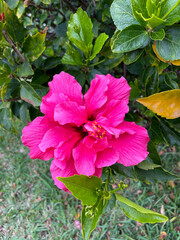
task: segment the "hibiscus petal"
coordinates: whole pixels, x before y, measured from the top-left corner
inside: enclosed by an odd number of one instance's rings
[[[126,80],[124,77],[119,78],[115,78],[109,74],[105,77],[109,78],[108,90],[107,90],[106,94],[108,97],[108,101],[112,100],[113,99],[119,100],[123,100],[127,103],[129,102],[129,98],[130,92],[131,89]]]
[[[101,176],[102,172],[102,168],[96,168],[95,171],[96,172],[92,175],[99,177]]]
[[[89,176],[93,175],[95,173],[95,169],[96,153],[94,149],[92,148],[88,148],[86,144],[86,138],[82,141],[81,141],[77,147],[73,149],[73,155],[75,166],[75,168],[79,174],[83,174]]]
[[[125,115],[129,110],[129,108],[126,102],[122,100],[112,100],[106,103],[108,104],[105,105],[105,109],[97,115],[96,121],[98,122],[98,118],[101,116],[102,116],[108,119],[109,124],[107,125],[114,127],[115,127],[121,123],[122,122],[123,122]]]
[[[82,89],[81,85],[76,81],[74,77],[69,74],[62,71],[60,74],[58,74],[54,75],[53,80],[54,81],[49,82],[50,91],[54,93],[62,93],[68,97],[71,101],[74,101],[78,103],[79,104],[83,104],[83,95],[81,91]]]
[[[59,142],[63,142],[69,139],[74,132],[75,130],[73,128],[66,126],[66,128],[61,126],[57,126],[53,128],[48,130],[45,134],[40,144],[39,145],[40,150],[44,152],[50,147],[57,148],[59,144]]]
[[[109,81],[109,80],[106,76],[102,75],[96,75],[95,79],[92,80],[91,83],[90,87],[86,94],[85,93],[84,98],[88,112],[91,113],[97,109],[103,106],[107,100],[106,92],[108,88],[107,89],[107,85]]]
[[[77,125],[78,127],[80,126],[87,121],[87,115],[86,111],[85,106],[81,106],[76,103],[69,100],[62,102],[58,104],[55,108],[54,117],[55,121],[57,121],[61,124],[64,125],[70,123],[72,124],[73,123]]]
[[[149,138],[146,129],[140,126],[139,126],[132,122],[124,122],[124,126],[125,124],[131,131],[131,129],[135,132],[134,134],[130,134],[126,132],[120,135],[117,139],[113,137],[113,138],[109,140],[109,144],[115,149],[119,152],[119,159],[117,162],[122,164],[126,166],[136,165],[142,161],[145,160],[148,154],[147,149],[147,145],[149,141]]]
[[[54,125],[48,121],[46,117],[37,117],[36,119],[23,129],[22,134],[22,141],[24,145],[29,147],[30,148],[30,152],[29,154],[32,159],[38,158],[40,159],[47,160],[51,159],[54,155],[54,148],[48,148],[47,151],[42,152],[39,147],[39,145],[41,142],[44,136],[48,130],[55,127],[55,125]]]
[[[65,191],[70,192],[65,186],[63,183],[58,180],[57,181],[57,177],[69,177],[74,175],[77,174],[77,173],[74,167],[73,161],[74,160],[70,159],[67,165],[63,170],[59,168],[56,164],[56,161],[54,160],[52,161],[50,169],[52,177],[56,186],[59,188],[64,190]]]
[[[119,154],[118,151],[112,148],[108,148],[102,151],[97,153],[97,157],[95,165],[96,165],[96,167],[100,168],[110,166],[117,162],[119,158]]]

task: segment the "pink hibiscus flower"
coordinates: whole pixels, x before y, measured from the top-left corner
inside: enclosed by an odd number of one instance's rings
[[[117,162],[127,166],[136,165],[145,159],[148,155],[147,146],[149,139],[146,129],[137,125],[133,122],[128,122],[124,121],[125,114],[129,111],[128,105],[130,90],[129,85],[124,77],[116,78],[110,75],[98,75],[91,81],[91,85],[84,97],[81,91],[81,87],[74,77],[62,71],[61,73],[54,76],[53,81],[49,82],[50,92],[42,98],[41,110],[45,115],[42,117],[38,117],[31,123],[23,129],[22,142],[31,149],[29,154],[32,159],[37,158],[47,160],[54,158],[51,165],[51,173],[56,185],[63,190],[67,190],[64,184],[57,180],[57,176],[68,177],[77,174],[83,174],[88,176],[95,175],[100,177],[102,172],[102,168],[115,164]]]

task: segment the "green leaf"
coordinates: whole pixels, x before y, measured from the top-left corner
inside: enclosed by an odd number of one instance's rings
[[[144,51],[144,49],[137,49],[139,50],[135,50],[131,52],[124,53],[124,58],[123,62],[127,65],[132,64],[132,63],[137,61],[140,57]]]
[[[173,128],[169,125],[168,121],[164,120],[161,119],[160,121],[160,125],[164,136],[169,144],[171,146],[175,145],[180,146],[180,133],[178,132]]]
[[[165,19],[166,21],[165,20],[165,25],[172,25],[180,20],[180,4],[179,0],[165,0],[161,6],[161,10],[159,16],[161,18]]]
[[[20,96],[23,100],[33,105],[34,106],[40,106],[42,100],[41,98],[36,92],[30,84],[24,81],[21,82]]]
[[[2,31],[4,26],[3,22],[0,21],[0,42],[1,40],[3,35]]]
[[[152,170],[158,167],[159,167],[161,166],[154,163],[150,163],[145,160],[146,161],[143,161],[136,166],[139,168],[145,170]]]
[[[147,0],[146,3],[146,8],[149,15],[150,16],[152,16],[154,13],[156,16],[157,10],[157,2],[156,2],[152,0]]]
[[[5,129],[9,131],[10,131],[14,130],[13,123],[12,124],[12,119],[11,110],[8,108],[1,108],[0,111],[0,126]]]
[[[132,82],[130,82],[129,85],[131,88],[129,100],[133,100],[139,97],[141,92],[141,90],[137,87],[139,86],[137,86]]]
[[[148,34],[144,28],[138,25],[132,25],[122,30],[117,36],[112,45],[112,51],[115,52],[119,53],[124,52],[129,52],[137,49],[141,47],[148,39]]]
[[[114,23],[119,30],[122,30],[127,27],[135,24],[139,24],[139,23],[135,18],[132,12],[131,5],[131,0],[114,0],[112,4],[110,9],[112,18],[114,22]]]
[[[162,41],[163,40],[165,36],[165,32],[164,29],[160,28],[162,29],[151,31],[150,34],[150,38],[153,40],[158,40]]]
[[[143,19],[147,22],[147,26],[151,28],[152,29],[153,29],[162,24],[162,22],[163,24],[165,20],[162,19],[154,15],[152,15],[152,17],[147,19]]]
[[[65,54],[62,59],[62,63],[64,64],[77,65],[83,65],[82,58],[82,57],[81,53],[72,46],[71,45],[70,43],[67,43],[67,49]]]
[[[93,33],[92,31],[93,25],[90,18],[88,17],[87,13],[80,8],[78,8],[77,12],[74,14],[72,14],[70,20],[68,24],[68,29],[67,34],[70,41],[85,54],[85,55],[87,59],[90,55],[93,45],[92,46],[93,37]]]
[[[175,26],[171,28],[170,28],[166,31],[165,38],[161,41],[156,41],[156,49],[159,55],[164,59],[168,61],[170,60],[171,61],[180,59],[180,26]]]
[[[135,176],[134,168],[133,166],[127,167],[126,167],[123,165],[119,163],[116,163],[110,167],[118,173],[126,177],[127,178],[137,179],[136,178],[136,174]]]
[[[158,213],[144,208],[138,205],[126,198],[117,193],[116,192],[116,197],[119,202],[120,206],[125,214],[125,215],[134,220],[143,223],[151,223],[164,222],[168,220],[169,219],[165,216]]]
[[[99,178],[95,176],[90,177],[83,175],[73,175],[75,176],[67,177],[57,177],[57,179],[65,184],[65,185],[72,193],[76,198],[81,200],[83,205],[94,205],[96,202],[98,198],[97,194],[96,193],[96,189],[100,189],[102,185],[102,180]]]
[[[34,74],[34,72],[32,68],[30,63],[29,62],[27,58],[26,59],[26,60],[23,64],[19,65],[18,64],[17,73],[19,77],[27,77]]]
[[[164,137],[162,133],[162,132],[159,121],[158,122],[157,118],[154,117],[152,120],[150,128],[148,131],[149,136],[152,141],[156,144],[160,143],[164,143],[165,142]]]
[[[10,9],[13,10],[18,6],[19,0],[6,0],[6,2]]]
[[[176,79],[177,77],[175,73],[175,78],[173,73],[173,71],[171,75],[171,73],[165,73],[164,78],[165,83],[172,89],[179,89],[179,86],[177,82],[172,79]]]
[[[7,4],[4,1],[4,11],[6,23],[5,27],[7,32],[12,38],[14,42],[22,43],[26,34],[26,30],[23,25],[23,23],[20,23],[17,17],[14,12],[15,11],[10,10]]]
[[[82,229],[83,235],[83,239],[85,240],[89,240],[90,235],[92,231],[96,228],[97,223],[99,219],[102,214],[105,207],[107,203],[107,201],[105,201],[102,199],[101,199],[96,209],[97,209],[95,215],[96,216],[86,216],[86,206],[84,206],[82,211],[81,218]]]
[[[20,2],[18,6],[16,14],[19,19],[20,19],[23,14],[25,10],[24,2]]]
[[[90,58],[90,61],[96,57],[96,56],[101,50],[105,42],[108,38],[108,37],[109,36],[104,33],[103,33],[99,35],[95,42],[95,44],[93,48],[93,52]]]
[[[161,182],[165,181],[176,180],[180,178],[180,177],[174,174],[167,171],[161,167],[154,168],[153,170],[145,170],[141,169],[136,166],[135,165],[135,170],[137,177],[140,181],[151,182]]]
[[[154,93],[158,92],[159,83],[159,79],[158,72],[156,67],[153,67],[150,72],[150,73],[147,78],[146,80],[145,87],[146,96],[152,95]]]
[[[5,84],[9,84],[11,81],[11,79],[9,78],[7,73],[5,72],[1,73],[0,74],[0,87],[4,85]]]
[[[61,65],[61,57],[48,57],[46,60],[45,58],[45,62],[44,60],[41,66],[41,68],[47,70],[52,69],[59,65]]]
[[[146,8],[146,1],[144,0],[131,0],[132,8],[133,13],[135,17],[142,26],[146,26],[146,21],[144,21],[144,18],[149,18],[149,15]]]
[[[3,102],[9,85],[9,82],[8,84],[4,84],[0,89],[0,95]]]
[[[147,149],[149,153],[148,158],[150,158],[154,164],[159,165],[161,165],[161,159],[154,144],[152,140],[150,140],[148,144],[148,145]]]
[[[47,4],[51,4],[51,0],[41,0],[42,3]]]
[[[34,61],[39,58],[42,53],[44,52],[45,48],[44,44],[46,35],[47,34],[43,32],[39,32],[32,36],[28,35],[28,36],[25,40],[23,44],[23,46],[22,50],[24,54],[28,57],[30,61]]]

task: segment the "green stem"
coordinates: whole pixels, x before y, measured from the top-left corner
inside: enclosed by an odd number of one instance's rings
[[[119,188],[109,191],[110,193],[114,193],[120,190],[121,190],[120,186]]]
[[[164,20],[176,7],[180,4],[180,0],[169,10],[169,12],[165,15],[164,16],[162,19]]]
[[[109,189],[110,175],[110,171],[108,167],[108,174],[105,187],[105,190],[108,191]]]
[[[89,65],[89,67],[93,67],[102,63],[107,59],[105,57],[104,59],[98,62],[91,65]]]

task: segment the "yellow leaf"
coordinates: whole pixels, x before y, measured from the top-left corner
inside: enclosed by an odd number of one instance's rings
[[[137,99],[137,101],[145,106],[157,114],[168,119],[174,119],[180,117],[180,90],[178,89],[174,89],[176,90],[171,90],[162,92],[160,93],[154,94],[148,97]]]
[[[169,64],[172,63],[173,65],[180,66],[180,59],[172,61],[167,61],[160,56],[157,51],[155,41],[154,42],[152,46],[154,52],[159,59],[160,60],[164,62],[169,63]]]

